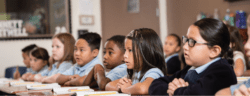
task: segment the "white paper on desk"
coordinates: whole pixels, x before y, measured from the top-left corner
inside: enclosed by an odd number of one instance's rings
[[[250,77],[237,77],[237,82],[240,83],[248,80],[249,78],[250,80]]]
[[[117,94],[105,95],[106,96],[132,96],[130,94],[126,94],[121,93]]]
[[[20,79],[16,80],[12,79],[10,79],[4,78],[6,79],[1,79],[0,82],[1,83],[7,84],[13,82],[24,82],[24,80]]]
[[[38,90],[47,89],[60,88],[61,86],[57,83],[53,83],[51,84],[39,84],[35,85],[37,84],[33,85],[27,85],[27,89],[32,90]]]
[[[91,95],[96,95],[101,96],[99,95],[103,96],[114,95],[114,94],[118,95],[118,92],[116,91],[96,91],[92,92],[76,92],[76,95],[78,96]]]
[[[81,87],[68,87],[54,88],[53,89],[55,95],[62,94],[68,94],[75,93],[81,91],[81,92],[84,91],[94,91],[92,88],[91,90],[89,86],[83,86]]]
[[[13,86],[21,86],[34,85],[43,84],[39,82],[10,82],[10,85]]]
[[[4,78],[0,78],[0,84],[6,84],[7,82],[5,81],[10,81],[11,79]]]

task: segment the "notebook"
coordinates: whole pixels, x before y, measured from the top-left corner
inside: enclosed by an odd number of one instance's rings
[[[240,83],[244,81],[248,81],[246,80],[250,79],[250,77],[237,77],[237,82]]]
[[[61,86],[57,83],[53,83],[51,84],[39,84],[35,85],[37,84],[33,85],[27,85],[27,89],[32,90],[38,90],[47,89],[60,88]]]
[[[10,82],[10,85],[13,86],[21,86],[34,85],[43,84],[39,82]]]
[[[93,92],[94,90],[89,88],[89,86],[84,86],[80,87],[68,87],[54,88],[53,89],[55,95],[64,94],[72,94],[78,92],[89,92],[89,91]]]
[[[93,92],[76,92],[76,95],[79,96],[101,96],[99,95],[103,96],[114,95],[112,96],[116,95],[120,96],[119,95],[117,91],[95,91]]]
[[[12,79],[3,79],[3,77],[0,81],[1,84],[7,84],[13,82],[24,82],[24,80],[20,79],[16,80]]]

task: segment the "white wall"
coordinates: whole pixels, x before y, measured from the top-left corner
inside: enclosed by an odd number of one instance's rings
[[[52,43],[51,39],[34,39],[32,40],[14,40],[4,41],[0,41],[0,73],[0,77],[4,77],[5,73],[5,69],[8,67],[13,66],[25,66],[23,62],[21,49],[30,44],[35,44],[46,49],[48,49],[47,50],[50,56],[52,53],[52,49],[51,47]]]
[[[96,32],[101,35],[102,38],[102,34],[101,17],[101,0],[91,0],[93,3],[93,11],[94,21],[94,25],[80,25],[79,22],[79,17],[81,14],[80,15],[80,10],[84,10],[83,9],[79,9],[79,0],[71,0],[71,10],[72,22],[71,20],[72,24],[72,34],[77,40],[78,36],[77,38],[78,33],[77,33],[79,29],[85,29],[89,31],[90,32]],[[102,45],[101,45],[98,57],[102,62]]]
[[[160,13],[159,17],[159,21],[162,21],[158,23],[160,23],[160,32],[161,36],[160,37],[163,44],[164,45],[166,35],[167,37],[168,32],[167,17],[167,6],[166,8],[167,3],[166,0],[158,0],[159,4],[159,8],[160,12],[158,13]]]
[[[7,67],[19,65],[20,66],[25,66],[22,60],[23,60],[22,58],[21,49],[30,44],[36,44],[41,47],[46,48],[49,53],[50,56],[52,53],[52,49],[51,47],[52,43],[51,39],[34,39],[30,40],[16,40],[4,41],[0,41],[0,78],[5,76],[5,70]],[[71,5],[72,27],[72,34],[76,40],[77,38],[77,31],[80,29],[87,29],[88,31],[95,32],[99,33],[102,37],[101,32],[102,34],[101,23],[101,1],[99,0],[92,0],[93,2],[93,11],[94,21],[95,19],[94,25],[83,26],[79,24],[79,4],[79,0],[71,0]],[[99,56],[98,56],[101,61],[102,59],[102,48],[100,48]]]

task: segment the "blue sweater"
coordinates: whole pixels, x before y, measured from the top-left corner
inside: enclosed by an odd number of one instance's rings
[[[175,90],[174,95],[213,95],[218,91],[221,89],[228,87],[231,85],[236,84],[237,82],[236,76],[232,67],[228,64],[227,60],[223,59],[221,59],[213,63],[204,70],[200,77],[196,82],[197,83],[193,84],[189,83],[189,86],[185,87],[181,87]],[[168,95],[167,91],[168,89],[168,83],[173,81],[172,80],[175,78],[180,78],[184,79],[185,76],[187,72],[190,68],[192,66],[188,66],[183,69],[184,70],[179,71],[173,75],[171,76],[167,76],[156,79],[152,82],[148,90],[150,95]]]

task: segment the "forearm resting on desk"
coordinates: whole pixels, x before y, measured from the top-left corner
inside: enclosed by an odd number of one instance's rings
[[[62,85],[66,82],[70,80],[70,75],[65,75],[59,74],[57,78],[56,77],[56,82],[60,84],[61,85]]]
[[[59,73],[51,76],[49,76],[45,78],[43,78],[42,82],[45,83],[55,83],[57,79],[60,74]]]
[[[31,75],[33,74],[31,73],[26,73],[24,74],[23,74],[21,78],[24,80],[28,80],[26,79]]]
[[[40,75],[42,74],[36,74],[34,78],[34,81],[38,82],[42,82],[43,79],[47,77],[45,76]]]
[[[106,83],[105,90],[108,91],[119,91],[119,87],[118,89],[117,84],[118,83],[120,79],[116,79],[118,80],[115,80],[111,82],[110,81],[107,85]]]
[[[97,75],[97,80],[96,80],[98,85],[100,89],[104,90],[106,86],[111,80],[108,78],[106,78],[105,73],[105,71],[104,70],[99,70],[98,72],[97,70],[96,77]]]
[[[30,74],[27,80],[30,81],[34,81],[35,74],[31,74],[31,76]]]

